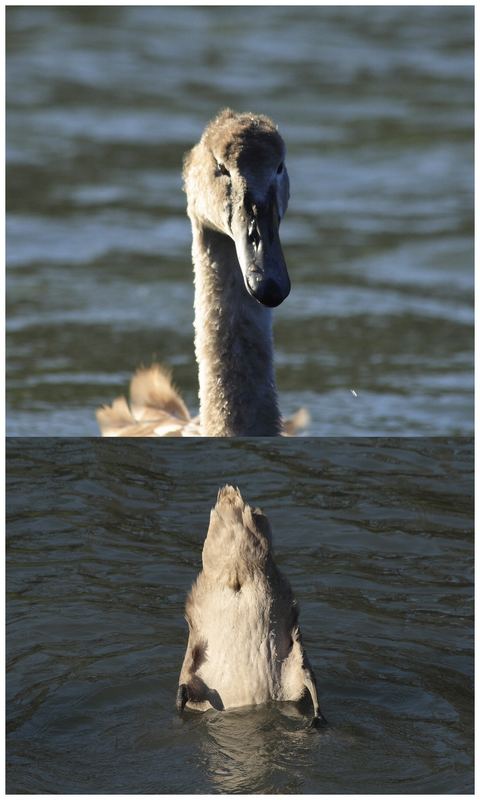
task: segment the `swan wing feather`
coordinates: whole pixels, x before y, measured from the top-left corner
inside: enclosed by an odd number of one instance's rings
[[[106,405],[97,410],[96,416],[102,436],[149,437],[193,435],[183,433],[184,429],[193,427],[188,409],[172,383],[169,371],[157,364],[147,368],[142,367],[137,370],[130,383],[130,406],[124,397],[118,398],[110,406]]]

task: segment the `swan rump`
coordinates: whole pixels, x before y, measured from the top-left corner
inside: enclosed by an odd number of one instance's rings
[[[319,707],[315,678],[303,646],[298,621],[298,609],[289,583],[276,566],[273,559],[271,531],[268,519],[260,509],[251,507],[244,502],[239,490],[227,485],[219,491],[216,505],[211,511],[210,522],[202,556],[203,567],[187,598],[185,614],[189,629],[187,649],[180,675],[176,706],[181,712],[184,707],[203,711],[213,707],[218,710],[261,704],[270,701],[299,701],[306,692],[310,693],[314,711],[314,720],[324,720]]]

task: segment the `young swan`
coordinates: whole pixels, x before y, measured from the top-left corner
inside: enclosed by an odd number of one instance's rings
[[[244,502],[239,490],[227,485],[219,491],[216,505],[211,512],[209,528],[203,549],[203,568],[192,588],[186,603],[186,618],[189,628],[188,644],[179,680],[177,707],[180,712],[185,707],[202,711],[212,707],[219,710],[264,703],[270,700],[283,701],[298,701],[308,689],[312,700],[315,723],[325,721],[319,707],[315,678],[302,644],[298,621],[298,609],[289,583],[276,566],[273,559],[270,527],[266,516],[258,509],[253,509]]]
[[[156,366],[138,371],[130,386],[131,403],[122,397],[96,411],[99,426],[103,436],[267,436],[294,432],[309,420],[305,411],[286,424],[279,413],[273,361],[272,309],[282,303],[290,292],[290,282],[279,236],[280,222],[288,207],[289,180],[285,162],[285,145],[273,122],[265,116],[225,109],[208,124],[199,143],[186,155],[183,174],[193,241],[192,248],[195,282],[195,349],[199,372],[200,418],[192,419],[164,369]]]

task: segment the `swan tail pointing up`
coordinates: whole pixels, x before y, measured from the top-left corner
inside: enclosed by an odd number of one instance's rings
[[[263,703],[272,700],[297,702],[309,693],[313,708],[313,725],[325,722],[320,710],[315,678],[303,646],[298,621],[298,607],[288,580],[277,568],[274,559],[270,526],[266,515],[259,509],[248,505],[237,488],[227,485],[219,490],[216,504],[211,512],[209,526],[202,553],[202,569],[186,599],[185,615],[189,628],[187,648],[179,679],[176,702],[179,712],[186,707],[202,711],[210,707],[220,710]]]
[[[97,410],[96,415],[102,436],[136,436],[147,437],[183,435],[184,430],[191,419],[187,408],[172,383],[169,371],[156,364],[148,368],[138,368],[130,383],[130,404],[123,398],[118,398],[109,406],[104,406]]]
[[[205,575],[219,585],[224,585],[239,590],[247,577],[257,570],[264,570],[271,546],[271,530],[267,519],[260,509],[251,507],[244,501],[238,488],[227,485],[219,490],[216,505],[211,511],[209,527],[202,554],[203,568]]]

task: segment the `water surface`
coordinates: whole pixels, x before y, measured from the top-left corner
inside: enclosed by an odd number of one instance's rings
[[[287,414],[304,404],[312,414],[311,434],[459,434],[472,432],[473,208],[473,7],[272,7],[190,7],[8,8],[7,13],[7,80],[8,432],[13,435],[96,435],[95,408],[126,389],[134,367],[157,359],[170,366],[191,410],[197,407],[197,376],[192,344],[193,297],[189,229],[180,177],[183,153],[197,141],[207,121],[223,106],[268,113],[278,124],[287,144],[292,197],[281,235],[294,289],[275,314],[276,361],[282,411]]]
[[[7,614],[7,791],[11,793],[473,793],[473,450],[471,440],[422,439],[356,440],[227,441],[149,441],[8,439]],[[183,611],[186,594],[201,565],[201,549],[218,488],[227,481],[238,485],[247,500],[262,507],[271,521],[277,562],[291,581],[298,600],[304,642],[318,680],[321,706],[330,724],[320,731],[308,728],[308,714],[292,703],[178,717],[173,704],[187,637]]]

